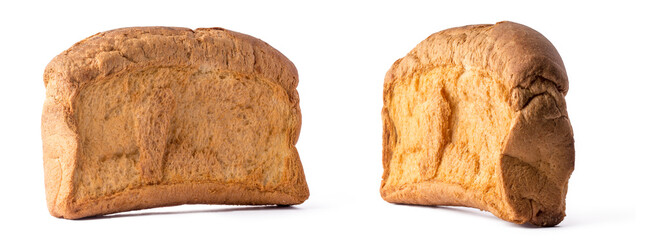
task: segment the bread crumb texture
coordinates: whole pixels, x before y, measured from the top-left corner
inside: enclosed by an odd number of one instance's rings
[[[192,203],[229,204],[271,204],[288,205],[302,203],[309,195],[303,169],[295,146],[299,132],[301,120],[297,90],[297,73],[292,63],[276,50],[259,40],[246,35],[218,28],[193,30],[180,28],[152,27],[119,29],[95,35],[78,43],[52,60],[44,74],[47,93],[42,122],[45,173],[48,205],[52,215],[71,219],[137,209]]]
[[[387,74],[384,89],[383,124],[383,159],[384,171],[381,189],[382,197],[389,202],[410,204],[467,206],[489,211],[502,219],[517,223],[529,222],[541,226],[554,226],[564,219],[565,201],[568,179],[573,169],[574,156],[572,131],[568,120],[564,98],[568,85],[563,65],[556,51],[544,37],[530,28],[512,22],[503,22],[495,25],[479,25],[450,29],[434,34],[421,43],[406,56],[395,63]],[[524,56],[517,56],[517,52],[526,52]]]
[[[503,85],[488,76],[483,71],[467,70],[454,67],[437,67],[426,73],[415,75],[394,87],[391,109],[391,115],[397,136],[397,143],[393,151],[390,167],[401,171],[387,179],[387,185],[396,185],[427,181],[439,181],[450,184],[468,186],[478,197],[486,202],[496,203],[495,199],[500,199],[500,192],[494,180],[496,176],[494,159],[500,155],[504,138],[510,129],[510,124],[514,114],[506,102],[508,97]]]

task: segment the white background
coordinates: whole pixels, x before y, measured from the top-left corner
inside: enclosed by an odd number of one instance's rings
[[[38,237],[74,239],[79,238],[212,238],[342,238],[357,237],[399,239],[485,237],[555,239],[593,237],[642,238],[643,212],[644,122],[645,50],[643,5],[619,1],[568,3],[559,1],[457,2],[450,1],[426,2],[282,2],[278,3],[233,1],[200,3],[187,1],[141,3],[133,1],[40,2],[4,1],[0,4],[0,162],[0,239]],[[40,131],[40,116],[45,94],[42,76],[46,63],[79,40],[101,31],[130,26],[222,27],[255,36],[275,47],[294,62],[299,72],[303,125],[298,147],[312,196],[304,204],[289,208],[199,205],[162,208],[118,214],[111,217],[72,221],[51,217],[46,209]],[[448,28],[471,24],[494,23],[502,20],[510,20],[530,26],[545,35],[557,48],[565,63],[570,81],[570,91],[566,98],[575,136],[576,166],[570,181],[567,199],[567,218],[556,228],[537,228],[505,222],[486,212],[467,208],[429,207],[394,205],[381,200],[379,190],[381,171],[381,117],[383,77],[391,64],[432,33]]]

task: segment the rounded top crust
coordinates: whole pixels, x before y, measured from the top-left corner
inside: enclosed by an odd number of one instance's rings
[[[568,88],[568,79],[564,65],[558,52],[548,39],[538,32],[526,26],[517,23],[505,21],[494,24],[472,25],[448,29],[433,34],[419,44],[404,57],[395,62],[386,75],[385,86],[390,85],[394,81],[424,69],[447,65],[455,65],[462,66],[466,69],[477,68],[489,71],[501,78],[510,89],[518,87],[525,88],[538,78],[543,78],[554,83],[560,92],[566,95]]]
[[[220,28],[200,28],[193,30],[187,28],[167,27],[131,27],[102,32],[89,37],[77,43],[54,58],[45,69],[44,78],[45,86],[54,79],[61,81],[65,85],[77,87],[82,84],[125,71],[150,67],[183,67],[194,68],[200,72],[217,71],[229,71],[247,75],[257,75],[264,78],[273,80],[290,93],[294,91],[298,83],[298,75],[294,64],[278,51],[263,41],[248,35]]]

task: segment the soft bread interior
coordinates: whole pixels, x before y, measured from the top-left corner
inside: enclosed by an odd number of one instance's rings
[[[78,125],[80,156],[73,175],[74,201],[87,201],[109,196],[124,191],[154,186],[193,183],[218,183],[239,186],[260,191],[287,191],[285,180],[294,181],[300,179],[293,176],[302,172],[297,153],[293,144],[298,133],[300,117],[297,107],[283,88],[272,81],[254,76],[246,76],[231,72],[207,71],[178,67],[152,67],[113,75],[104,79],[95,81],[83,87],[77,101],[77,111],[75,115]]]
[[[462,205],[476,207],[493,211],[500,207],[503,188],[500,185],[498,168],[503,145],[515,114],[509,104],[508,90],[501,81],[481,70],[458,66],[441,66],[424,71],[420,71],[408,77],[396,82],[386,104],[396,137],[391,150],[391,156],[383,188],[395,192],[400,188],[420,184],[433,184],[452,187],[447,189],[460,189],[449,193],[455,195],[466,194],[470,197],[456,196],[443,196],[431,198],[435,200],[434,204]]]

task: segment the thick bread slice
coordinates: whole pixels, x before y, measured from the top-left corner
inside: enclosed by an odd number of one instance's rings
[[[42,131],[47,204],[52,216],[72,219],[137,209],[183,204],[268,204],[289,205],[303,203],[310,196],[296,146],[302,122],[297,91],[298,77],[295,66],[282,54],[264,42],[250,36],[219,28],[197,29],[158,27],[137,27],[120,29],[96,34],[76,44],[52,60],[45,70],[44,81],[47,91],[42,118]]]
[[[388,202],[410,204],[467,206],[489,211],[502,219],[517,223],[530,223],[541,226],[553,226],[562,221],[565,215],[565,200],[568,180],[574,168],[574,143],[572,130],[568,117],[564,97],[568,89],[568,81],[564,65],[557,51],[545,37],[528,27],[510,22],[501,22],[494,25],[478,25],[455,28],[435,33],[419,44],[403,58],[395,62],[385,77],[383,117],[383,161],[384,171],[380,194]]]

